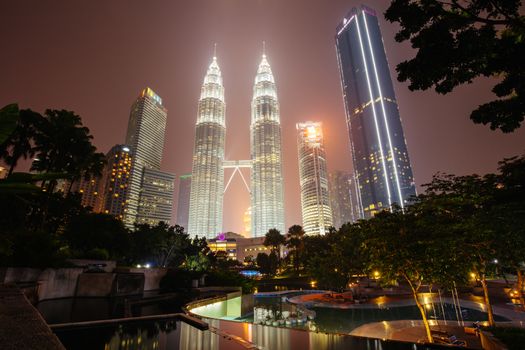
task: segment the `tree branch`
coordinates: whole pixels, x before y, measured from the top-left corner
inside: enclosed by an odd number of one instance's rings
[[[511,24],[512,20],[498,20],[486,18],[481,17],[473,13],[467,8],[459,4],[457,0],[452,0],[452,2],[448,2],[442,1],[437,0],[437,2],[443,5],[447,5],[451,7],[452,8],[458,9],[462,11],[468,15],[471,20],[482,23],[494,25],[507,25]]]

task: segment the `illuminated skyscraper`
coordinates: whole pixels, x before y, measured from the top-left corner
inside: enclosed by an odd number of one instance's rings
[[[364,6],[360,9],[354,8],[337,28],[336,42],[349,135],[352,149],[354,170],[358,188],[358,203],[360,211],[366,219],[372,216],[378,211],[389,208],[395,203],[402,207],[407,205],[409,198],[416,194],[412,172],[397,103],[381,35],[378,19],[374,11]]]
[[[251,237],[251,222],[252,214],[251,207],[248,207],[244,213],[243,217],[243,221],[244,229],[243,235],[247,238]]]
[[[264,236],[270,228],[276,228],[284,234],[284,205],[283,192],[281,130],[280,121],[279,106],[274,78],[265,54],[263,54],[262,59],[258,68],[253,91],[250,133],[251,139],[251,153],[252,163],[251,186],[252,230],[252,237]]]
[[[179,191],[178,195],[177,216],[176,224],[183,227],[187,230],[188,226],[189,212],[190,194],[191,190],[191,174],[188,174],[179,176]]]
[[[296,124],[298,132],[297,140],[298,148],[299,167],[303,228],[306,234],[324,234],[328,231],[329,227],[333,226],[332,213],[330,205],[328,178],[326,163],[326,156],[323,137],[322,126],[321,122],[306,122]]]
[[[99,177],[91,176],[87,178],[81,177],[78,179],[71,185],[71,181],[66,181],[64,184],[64,190],[67,190],[67,187],[71,187],[70,192],[76,192],[80,194],[80,203],[83,207],[87,207],[91,208],[91,211],[96,213],[100,212],[101,205],[102,201],[101,188],[101,178]]]
[[[162,100],[151,88],[146,88],[141,93],[133,105],[131,110],[126,139],[126,143],[132,151],[133,163],[131,168],[130,179],[128,190],[127,205],[124,215],[124,222],[128,228],[132,228],[137,218],[143,173],[144,169],[148,169],[159,170],[161,164],[167,115],[167,110],[162,104]]]
[[[225,121],[225,112],[224,91],[221,73],[216,57],[214,56],[205,76],[198,105],[198,113],[196,125],[190,197],[188,232],[191,235],[205,236],[210,239],[215,237],[222,229],[222,207],[224,184],[224,173],[223,168],[226,126]]]
[[[359,217],[354,210],[355,204],[354,200],[352,175],[349,173],[337,170],[339,171],[329,172],[329,182],[331,206],[332,210],[334,226],[335,228],[339,228],[344,224],[350,222],[355,222]]]
[[[132,164],[132,158],[130,148],[124,145],[116,145],[106,154],[106,163],[101,182],[101,190],[104,197],[101,209],[101,212],[114,216],[122,220],[126,206],[126,202]]]
[[[175,175],[170,173],[164,172],[156,169],[144,168],[143,173],[138,210],[136,223],[141,224],[148,224],[154,226],[161,222],[170,223],[172,213]]]

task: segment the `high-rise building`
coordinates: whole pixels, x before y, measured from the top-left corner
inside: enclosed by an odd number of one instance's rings
[[[188,234],[214,238],[222,229],[222,211],[224,184],[224,172],[223,167],[226,129],[225,120],[225,113],[224,90],[221,73],[216,57],[214,56],[205,76],[198,105],[198,113],[196,125],[191,184],[188,229]]]
[[[322,125],[320,122],[306,122],[295,124],[298,131],[297,139],[298,151],[302,214],[303,228],[306,234],[324,234],[328,231],[329,227],[333,226],[332,213],[330,205],[328,178],[326,162],[326,155],[323,138]]]
[[[253,94],[250,132],[251,142],[252,173],[251,178],[252,237],[264,236],[270,228],[275,228],[284,233],[284,206],[283,189],[281,132],[279,106],[274,78],[272,71],[264,53],[258,68],[253,89]]]
[[[408,204],[410,197],[416,194],[415,185],[393,85],[384,48],[378,20],[375,11],[363,5],[360,9],[353,8],[337,28],[336,43],[346,114],[353,159],[353,166],[358,189],[358,203],[365,219],[369,218],[379,211],[390,208],[395,203],[402,207]]]
[[[160,222],[170,223],[172,213],[175,175],[173,174],[154,169],[144,168],[143,173],[137,218],[135,223],[142,224],[156,225]]]
[[[83,207],[87,207],[91,208],[91,211],[96,213],[100,212],[103,197],[101,189],[101,181],[100,177],[91,176],[89,177],[81,177],[75,181],[71,185],[71,181],[65,181],[63,187],[67,189],[69,186],[71,192],[76,192],[80,194],[80,202]]]
[[[188,226],[189,212],[189,208],[191,188],[191,174],[188,174],[179,176],[179,189],[178,196],[177,215],[176,224],[183,227],[187,230]]]
[[[167,115],[167,109],[163,106],[161,98],[150,88],[145,88],[132,106],[131,110],[126,139],[126,144],[131,148],[133,160],[131,170],[127,196],[127,204],[124,215],[124,222],[128,228],[132,228],[137,219],[141,187],[144,169],[148,169],[159,170],[161,164]]]
[[[248,238],[251,237],[251,218],[252,216],[251,207],[248,207],[245,211],[243,217],[243,222],[244,230],[243,235]]]
[[[127,196],[132,165],[132,160],[131,151],[129,147],[125,145],[115,145],[106,155],[106,164],[101,179],[101,192],[103,196],[101,207],[101,212],[111,215],[122,220],[126,206]]]
[[[355,206],[353,191],[353,185],[352,176],[350,173],[337,170],[329,173],[329,182],[331,206],[332,210],[334,226],[336,228],[340,228],[343,224],[357,221],[359,217],[356,214],[354,210]]]

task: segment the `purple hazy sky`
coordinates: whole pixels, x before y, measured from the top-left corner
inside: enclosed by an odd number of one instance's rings
[[[252,86],[264,39],[268,58],[275,76],[281,108],[284,162],[286,226],[301,222],[295,123],[308,120],[324,122],[328,169],[351,170],[351,163],[334,42],[335,28],[349,10],[361,3],[347,0],[152,0],[73,1],[69,0],[18,0],[0,2],[0,106],[17,101],[21,107],[43,112],[46,108],[69,109],[78,113],[94,135],[94,142],[100,151],[107,152],[112,145],[124,142],[130,106],[143,88],[149,86],[161,96],[168,110],[163,169],[178,174],[190,173],[198,99],[204,74],[213,54],[213,43],[218,43],[217,54],[225,84],[227,133],[226,159],[249,159],[249,129]],[[492,131],[469,120],[470,110],[492,98],[490,80],[481,80],[471,85],[462,87],[445,97],[431,92],[410,92],[405,84],[398,83],[393,74],[396,92],[417,187],[429,181],[434,173],[441,171],[461,174],[494,172],[500,159],[525,152],[525,128],[511,134]],[[224,197],[224,230],[243,231],[242,217],[250,199],[238,175]],[[397,27],[380,18],[380,22],[392,74],[396,64],[414,55],[408,44],[397,44],[393,38]],[[380,15],[386,10],[389,1],[367,1]]]

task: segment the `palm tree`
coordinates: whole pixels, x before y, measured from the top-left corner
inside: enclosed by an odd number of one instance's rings
[[[285,236],[280,233],[280,231],[275,228],[272,228],[266,233],[264,242],[262,243],[266,246],[268,246],[272,247],[272,251],[277,255],[279,266],[280,264],[281,258],[280,251],[280,247],[285,244],[286,240]]]
[[[96,148],[92,145],[84,154],[84,159],[82,163],[75,169],[70,169],[71,176],[69,182],[69,187],[67,193],[69,193],[75,182],[82,178],[86,180],[90,180],[95,178],[99,178],[102,176],[102,172],[106,163],[105,155],[102,153],[96,152]]]
[[[286,246],[292,250],[293,262],[295,270],[299,272],[300,261],[300,257],[304,248],[303,237],[305,233],[301,225],[294,225],[289,228],[287,236]]]
[[[19,111],[17,105],[13,104],[5,107],[2,111],[7,110],[12,116],[17,115],[15,127],[13,128],[0,148],[0,156],[9,167],[8,176],[12,174],[19,161],[21,158],[26,159],[34,156],[36,150],[33,145],[33,140],[37,131],[38,125],[42,119],[41,115],[28,109]]]
[[[64,110],[46,110],[44,119],[39,128],[39,132],[35,136],[36,159],[33,163],[31,169],[41,172],[48,173],[66,173],[70,176],[77,176],[89,168],[94,163],[86,160],[95,159],[95,164],[100,156],[95,154],[95,148],[91,143],[93,136],[89,134],[89,129],[83,126],[80,117],[73,112]],[[57,181],[52,179],[47,185],[47,190],[52,191]],[[42,187],[46,184],[42,182]]]

